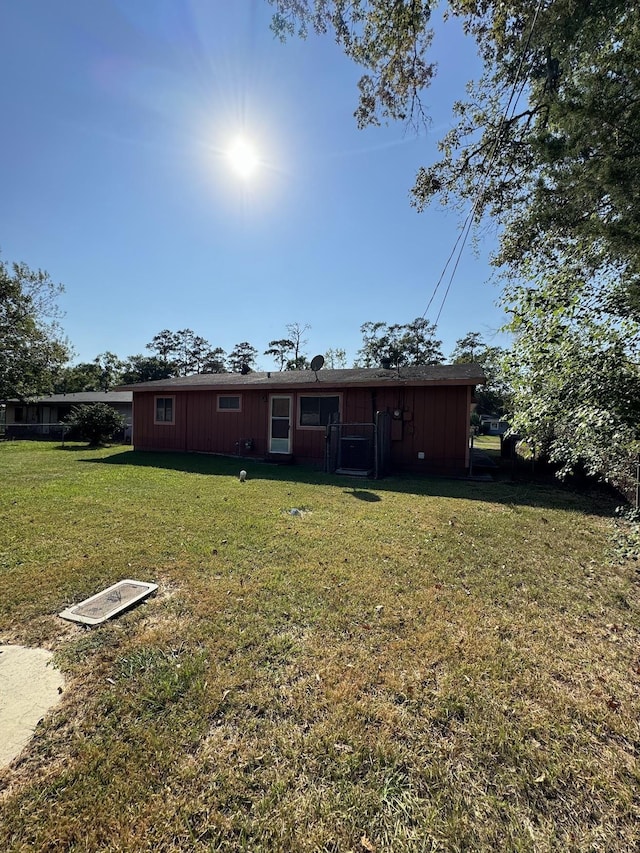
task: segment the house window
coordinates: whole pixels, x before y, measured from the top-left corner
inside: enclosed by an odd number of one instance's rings
[[[233,412],[237,412],[241,411],[241,399],[240,395],[218,395],[217,400],[217,411]]]
[[[164,424],[174,424],[174,397],[155,397],[155,423]]]
[[[24,408],[21,406],[16,406],[14,410],[14,422],[18,423],[24,421]]]
[[[314,427],[318,428],[325,427],[330,423],[335,422],[339,420],[340,407],[340,396],[300,396],[299,401],[299,426],[303,428],[306,427]]]

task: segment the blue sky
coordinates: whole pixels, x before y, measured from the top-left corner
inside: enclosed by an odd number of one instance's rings
[[[19,260],[43,269],[65,286],[63,326],[81,362],[109,349],[123,358],[141,351],[159,330],[189,328],[227,351],[246,339],[262,353],[270,340],[284,337],[287,323],[309,324],[307,354],[343,347],[351,363],[361,342],[360,327],[365,321],[406,322],[422,315],[459,233],[459,214],[435,207],[419,215],[408,203],[416,168],[437,158],[436,141],[452,122],[451,106],[477,68],[474,49],[455,26],[439,24],[433,50],[440,72],[424,98],[433,126],[417,136],[401,124],[359,131],[353,118],[360,70],[345,59],[331,37],[279,42],[268,29],[273,8],[258,0],[4,0],[0,33],[0,110],[4,127],[0,165],[0,248],[5,261]],[[474,329],[494,341],[502,320],[488,259],[494,240],[490,233],[481,238],[476,253],[468,244],[441,315],[438,331],[448,357],[457,338]],[[244,181],[231,170],[225,151],[240,134],[253,142],[261,162],[252,180]],[[448,273],[426,317],[434,321],[449,277]],[[270,370],[273,360],[261,355],[258,365]]]

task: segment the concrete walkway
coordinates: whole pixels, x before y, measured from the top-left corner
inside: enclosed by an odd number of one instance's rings
[[[0,645],[0,767],[8,766],[29,742],[37,724],[52,707],[60,700],[64,681],[62,674],[51,665],[52,653],[43,649],[35,649],[18,646]]]

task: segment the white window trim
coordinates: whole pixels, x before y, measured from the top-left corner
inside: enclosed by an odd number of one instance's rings
[[[304,393],[300,392],[297,397],[296,418],[295,428],[299,430],[326,430],[326,425],[301,425],[301,402],[302,398],[330,398],[338,397],[338,412],[341,417],[343,409],[343,396],[342,392],[329,392],[316,394],[314,393]]]
[[[154,396],[154,425],[166,426],[175,425],[176,410],[175,403],[175,395],[165,394],[159,394]],[[161,399],[163,400],[172,399],[172,421],[162,420],[157,420],[157,401]]]
[[[238,413],[242,412],[242,394],[234,394],[218,393],[216,397],[216,412],[223,413]],[[233,397],[237,398],[239,403],[238,408],[220,408],[220,399],[229,397]]]

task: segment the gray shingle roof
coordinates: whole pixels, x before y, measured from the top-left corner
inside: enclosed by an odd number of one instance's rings
[[[380,368],[322,369],[316,375],[312,370],[272,372],[253,372],[243,375],[237,373],[215,374],[202,374],[145,382],[121,387],[131,391],[214,390],[234,390],[246,388],[276,389],[281,388],[310,388],[346,386],[367,387],[395,384],[410,386],[433,385],[471,385],[482,384],[487,380],[481,367],[476,364],[413,366],[387,370]]]

